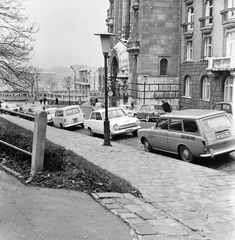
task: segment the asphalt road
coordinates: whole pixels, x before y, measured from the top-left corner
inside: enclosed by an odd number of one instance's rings
[[[200,159],[196,164],[210,168],[215,169],[226,172],[231,174],[235,174],[235,151],[228,156],[221,157],[214,159]],[[139,143],[139,141],[138,137],[135,137],[131,134],[126,134],[128,135],[117,136],[114,141],[119,143],[125,146],[127,145],[132,147],[139,151],[144,151],[143,145]],[[77,128],[70,129],[70,131],[73,131],[78,134],[82,134],[89,135],[89,134],[86,129],[83,129],[79,127],[75,127]],[[147,122],[141,121],[141,127],[144,128],[148,128],[155,125],[155,122]],[[163,152],[156,152],[152,154],[159,154],[178,159],[180,159],[177,155],[165,153]],[[95,137],[103,138],[102,134],[101,136],[97,136]]]

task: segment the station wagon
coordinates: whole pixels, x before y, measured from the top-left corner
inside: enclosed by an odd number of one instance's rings
[[[181,159],[188,162],[192,162],[197,158],[204,158],[208,157],[213,158],[217,156],[228,154],[235,150],[235,134],[232,116],[224,111],[210,110],[190,109],[188,110],[184,110],[167,113],[161,116],[154,127],[146,129],[140,129],[138,132],[138,136],[146,151],[158,150],[180,155]]]
[[[78,105],[71,105],[73,106],[68,106],[56,109],[55,116],[52,117],[52,125],[54,125],[56,127],[62,128],[66,128],[74,126],[79,125],[82,127],[84,127],[84,125],[85,115],[81,109]]]

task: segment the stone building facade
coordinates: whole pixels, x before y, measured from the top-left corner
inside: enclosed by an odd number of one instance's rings
[[[181,108],[211,108],[217,101],[232,101],[233,96],[235,69],[235,0],[111,0],[106,23],[109,33],[114,33],[109,59],[109,85],[113,93],[114,103],[128,95],[128,102],[134,101],[139,105],[146,103],[152,103],[160,105],[163,99],[168,101],[176,109]]]
[[[180,106],[184,108],[203,108],[210,109],[217,101],[232,101],[233,95],[235,61],[234,63],[235,45],[235,2],[232,0],[205,0],[201,1],[191,0],[181,0],[181,44],[180,87]]]
[[[108,28],[108,32],[116,34],[112,41],[112,45],[109,58],[109,85],[110,89],[113,93],[112,100],[113,105],[120,101],[133,102],[138,105],[145,103],[160,105],[162,100],[166,100],[171,104],[173,108],[177,108],[179,104],[179,67],[180,13],[180,1],[170,0],[110,0],[110,5],[106,22]]]

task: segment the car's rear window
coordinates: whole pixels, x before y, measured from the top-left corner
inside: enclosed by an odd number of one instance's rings
[[[224,115],[223,116],[211,117],[213,118],[206,119],[202,121],[203,125],[203,127],[204,131],[208,133],[213,132],[227,128],[229,128],[233,126],[232,123],[228,117],[229,116]]]
[[[80,112],[78,108],[71,108],[73,109],[68,109],[66,112],[66,114],[67,116],[75,114]]]

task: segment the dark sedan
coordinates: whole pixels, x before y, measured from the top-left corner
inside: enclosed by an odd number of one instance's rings
[[[147,122],[154,120],[156,120],[162,115],[166,113],[161,109],[158,108],[161,106],[155,105],[147,105],[143,104],[137,112],[135,112],[134,116],[141,120],[145,120]]]

